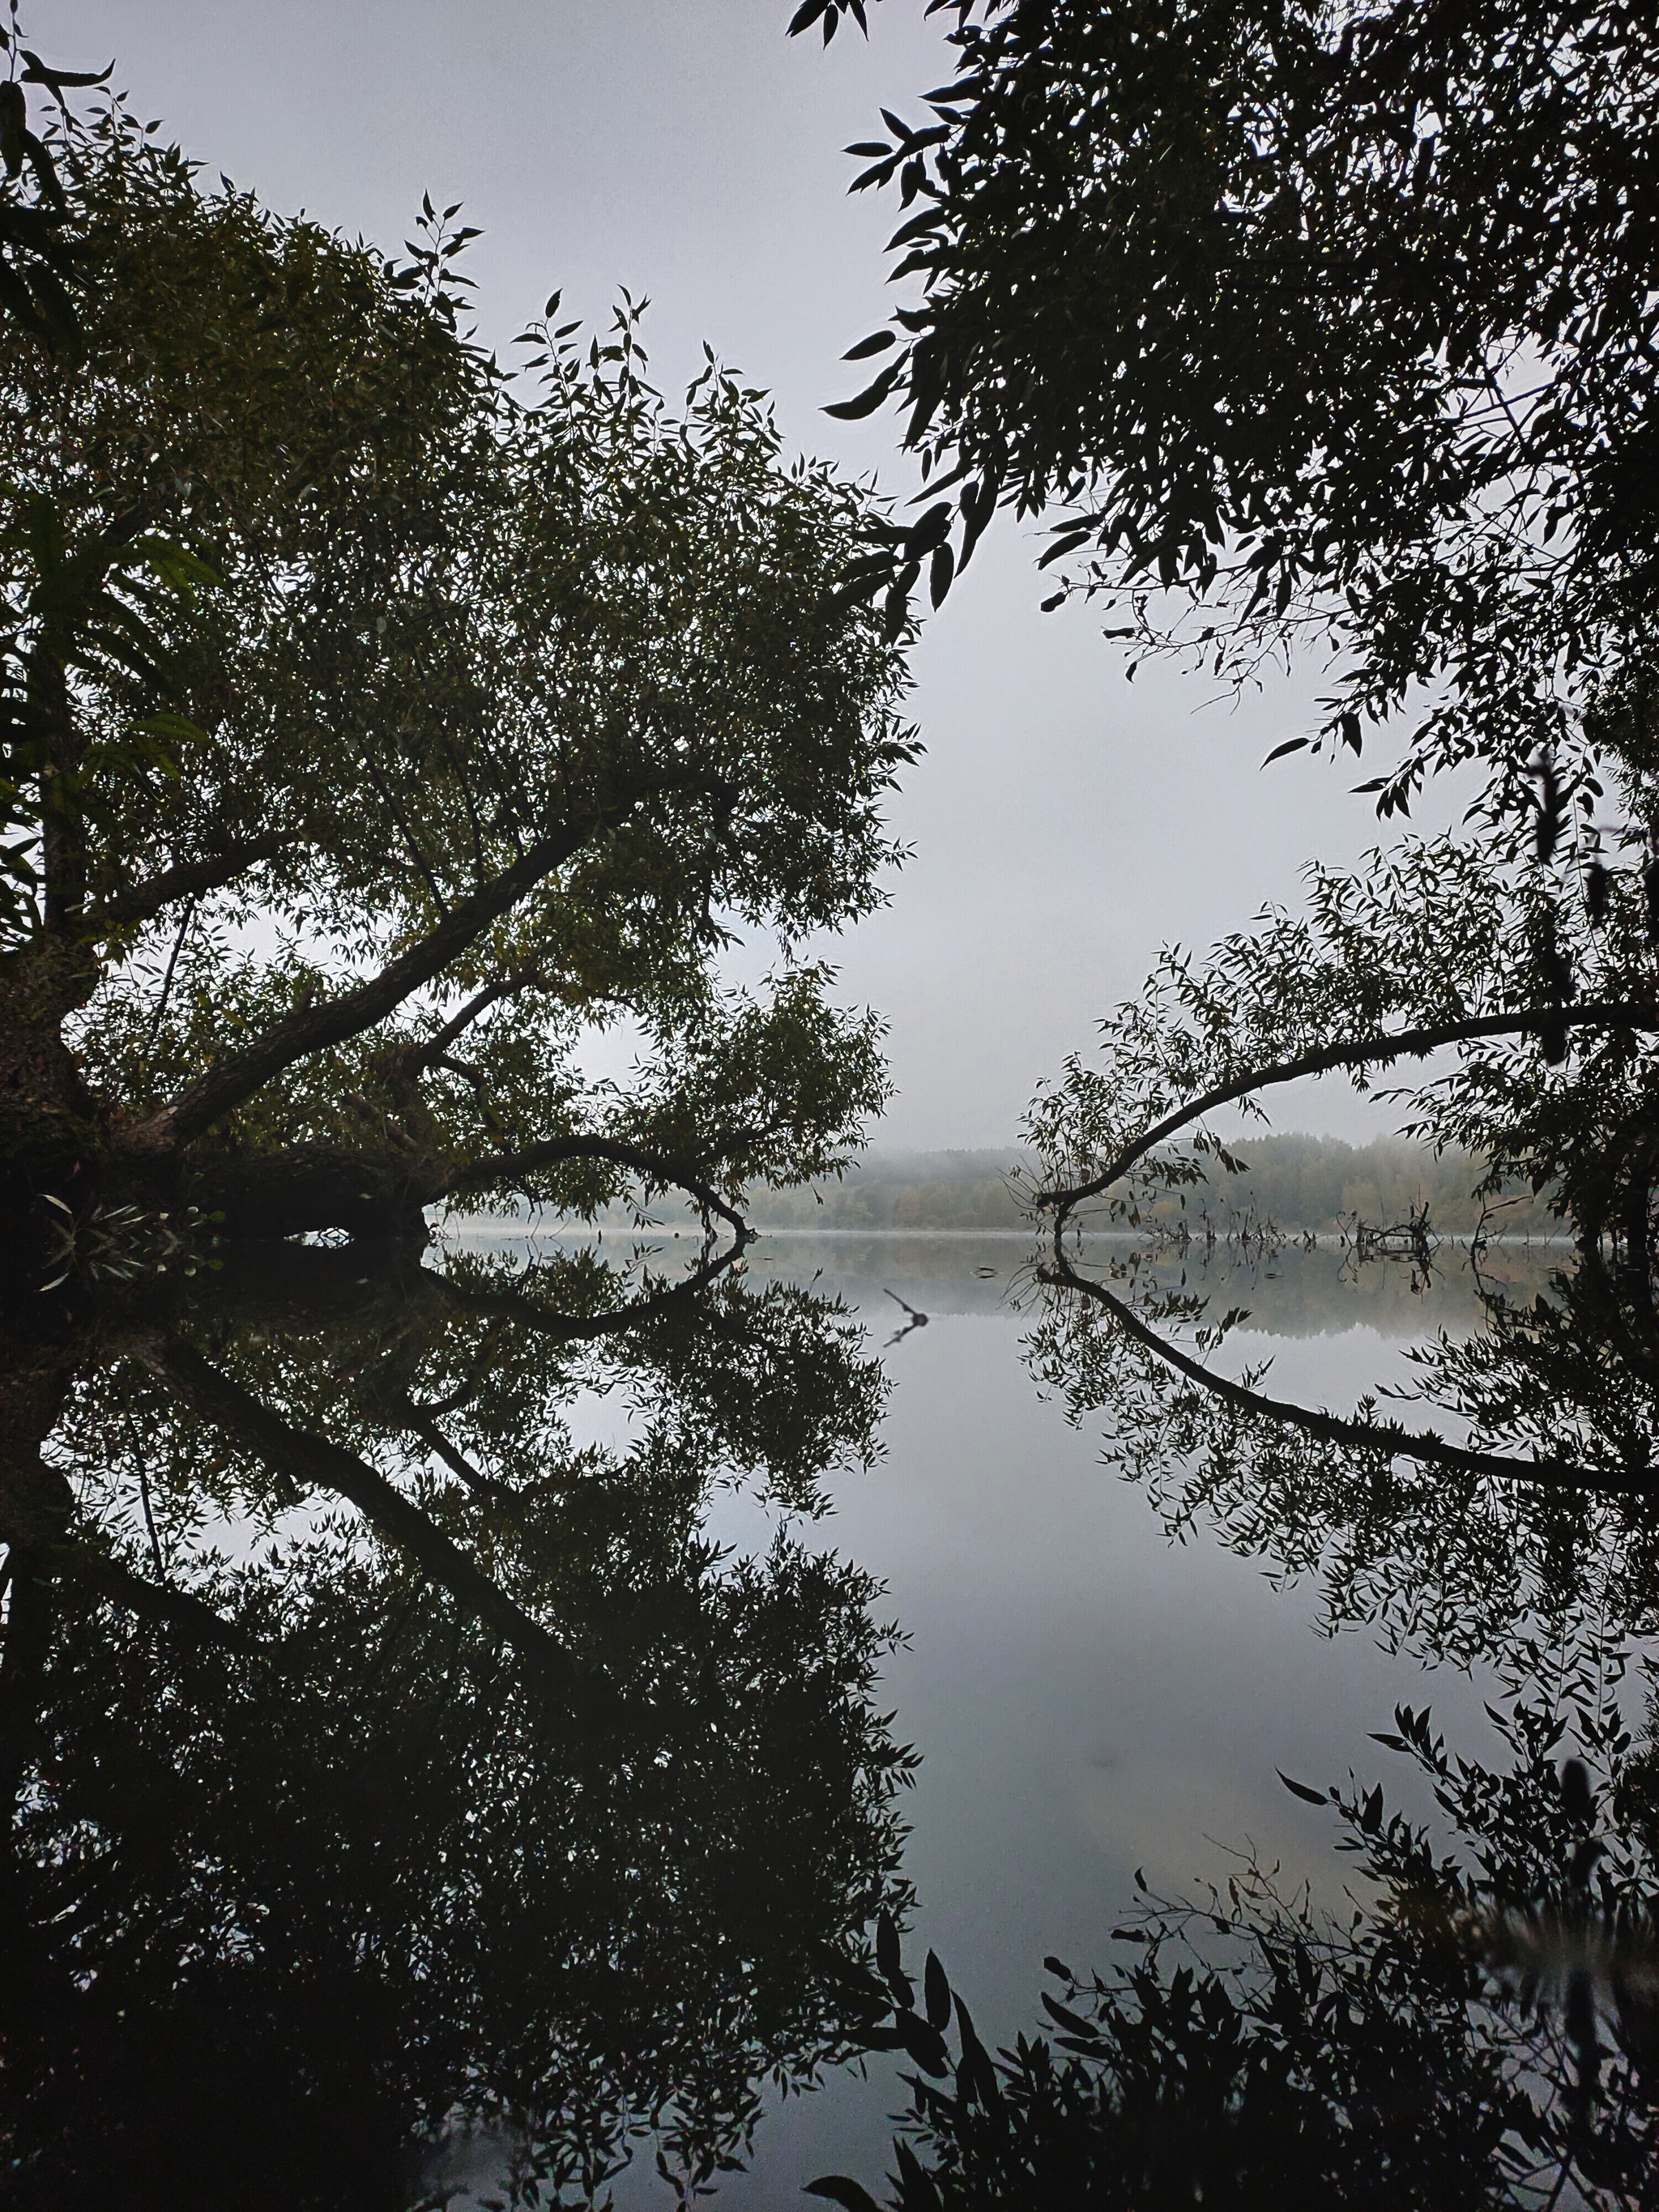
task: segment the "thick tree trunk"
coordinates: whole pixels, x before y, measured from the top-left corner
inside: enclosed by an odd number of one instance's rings
[[[94,980],[90,955],[76,954],[51,938],[0,958],[0,1233],[16,1233],[45,1190],[71,1202],[93,1187],[107,1149],[107,1116],[87,1085],[61,1032],[67,1017],[85,1002]]]
[[[443,1172],[416,1153],[354,1152],[317,1143],[270,1155],[228,1155],[192,1164],[186,1155],[178,1193],[182,1202],[223,1217],[222,1234],[235,1238],[280,1238],[329,1229],[341,1229],[356,1238],[426,1241],[428,1231],[422,1210],[444,1188]]]

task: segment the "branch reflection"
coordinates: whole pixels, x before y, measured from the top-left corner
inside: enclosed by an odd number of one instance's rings
[[[8,1310],[0,1412],[8,1608],[4,1652],[3,2142],[14,2201],[27,2205],[404,2206],[441,2194],[443,2147],[486,2129],[541,2201],[588,2202],[634,2154],[654,2154],[687,2191],[743,2154],[767,2080],[799,2085],[864,2046],[866,1926],[904,1905],[896,1796],[914,1763],[872,1703],[876,1665],[892,1643],[872,1578],[790,1532],[823,1509],[825,1475],[871,1457],[885,1384],[847,1312],[791,1285],[749,1286],[733,1245],[676,1280],[580,1250],[526,1269],[498,1257],[282,1245],[168,1290],[156,1279]],[[712,1492],[740,1481],[781,1509],[777,1537],[760,1557],[732,1558],[705,1533]]]

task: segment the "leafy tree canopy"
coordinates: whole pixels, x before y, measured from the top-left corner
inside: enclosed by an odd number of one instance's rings
[[[18,269],[38,237],[56,258],[30,320],[17,296],[0,394],[8,459],[0,537],[0,793],[5,827],[0,878],[0,1144],[17,1202],[44,1187],[74,1205],[95,1184],[189,1194],[255,1232],[391,1223],[463,1186],[476,1197],[525,1187],[581,1205],[633,1178],[689,1180],[704,1204],[750,1180],[822,1168],[884,1095],[873,1024],[832,1011],[823,971],[791,964],[757,1001],[723,995],[712,962],[737,927],[775,932],[785,945],[869,911],[896,850],[881,827],[882,799],[915,746],[899,719],[902,653],[839,583],[872,519],[869,498],[817,464],[787,461],[763,398],[708,360],[678,413],[649,385],[634,301],[585,348],[550,299],[511,376],[466,334],[459,211],[430,206],[403,262],[210,182],[112,101],[84,117],[60,108],[0,189]],[[643,1036],[640,1082],[627,1094],[585,1085],[575,1056],[586,1029],[627,1018]]]
[[[1228,0],[933,0],[948,19],[954,71],[908,119],[884,110],[884,136],[848,149],[865,163],[852,188],[894,187],[907,214],[891,239],[896,277],[919,279],[920,295],[848,356],[881,360],[874,383],[830,412],[859,416],[891,402],[939,498],[867,568],[871,588],[890,578],[894,622],[926,561],[936,605],[1000,502],[1028,515],[1061,508],[1043,564],[1060,563],[1059,592],[1101,598],[1127,617],[1116,630],[1153,649],[1179,645],[1237,680],[1267,655],[1311,646],[1336,665],[1314,746],[1359,748],[1369,726],[1413,715],[1404,754],[1372,784],[1384,813],[1403,807],[1430,769],[1479,755],[1512,805],[1539,745],[1583,748],[1582,714],[1605,696],[1635,708],[1644,748],[1656,546],[1655,241],[1659,49],[1651,10],[1624,0],[1474,0],[1455,6]],[[833,29],[852,0],[806,0],[791,27]]]

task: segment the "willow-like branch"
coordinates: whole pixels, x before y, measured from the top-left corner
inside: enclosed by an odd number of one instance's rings
[[[1207,1091],[1159,1121],[1120,1152],[1095,1176],[1078,1185],[1039,1192],[1033,1201],[1037,1207],[1057,1209],[1056,1238],[1067,1215],[1078,1206],[1124,1177],[1151,1150],[1212,1110],[1270,1087],[1342,1068],[1384,1066],[1400,1058],[1425,1058],[1445,1046],[1490,1037],[1535,1034],[1551,1027],[1610,1027],[1659,1032],[1659,1007],[1602,1000],[1574,1006],[1559,1004],[1500,1013],[1395,1033],[1378,1032],[1290,1060],[1260,1066]]]
[[[227,1620],[191,1592],[145,1579],[88,1544],[67,1542],[56,1548],[64,1574],[143,1620],[179,1631],[195,1641],[240,1653],[258,1650],[258,1641],[238,1624]]]
[[[230,883],[259,861],[276,857],[290,841],[274,835],[237,842],[196,860],[179,864],[110,898],[86,915],[82,925],[88,935],[100,936],[150,920],[182,898],[198,896]]]
[[[411,1046],[401,1055],[402,1066],[412,1073],[442,1062],[451,1046],[456,1042],[467,1028],[493,1005],[544,984],[545,980],[539,972],[503,979],[486,986],[468,1000],[434,1036],[417,1046]]]
[[[483,1158],[455,1169],[432,1197],[457,1195],[471,1189],[520,1186],[526,1177],[574,1159],[596,1159],[628,1169],[655,1186],[683,1189],[705,1211],[717,1215],[729,1225],[742,1245],[753,1234],[744,1218],[698,1176],[695,1169],[621,1141],[592,1135],[572,1135]]]
[[[462,1610],[498,1633],[539,1679],[567,1703],[591,1704],[602,1684],[576,1663],[554,1635],[527,1614],[410,1500],[367,1462],[328,1439],[292,1426],[189,1346],[174,1340],[149,1354],[149,1364],[167,1376],[195,1410],[302,1488],[325,1487],[349,1499],[385,1539],[410,1557],[430,1580],[447,1591]]]
[[[1559,1488],[1611,1495],[1649,1496],[1656,1485],[1650,1471],[1623,1476],[1563,1460],[1525,1460],[1457,1446],[1431,1434],[1408,1431],[1397,1424],[1370,1424],[1272,1398],[1211,1370],[1168,1342],[1101,1283],[1078,1272],[1061,1258],[1054,1266],[1038,1269],[1038,1279],[1048,1285],[1079,1291],[1105,1307],[1128,1334],[1167,1364],[1209,1393],[1251,1416],[1271,1419],[1328,1443],[1480,1476],[1540,1482]]]
[[[356,1036],[385,1019],[412,994],[436,977],[502,915],[573,855],[611,816],[595,815],[542,839],[514,864],[452,909],[443,921],[368,981],[337,998],[289,1015],[240,1050],[228,1054],[165,1107],[125,1134],[119,1148],[130,1155],[164,1158],[178,1152],[288,1066]]]

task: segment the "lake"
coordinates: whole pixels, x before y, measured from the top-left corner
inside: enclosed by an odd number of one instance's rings
[[[188,1280],[149,1277],[14,1312],[5,1405],[13,1528],[0,1742],[14,1818],[3,1913],[7,2144],[26,2210],[117,2201],[375,2208],[672,2203],[677,2185],[743,2212],[839,2173],[884,2197],[893,2123],[923,2069],[941,2156],[987,2154],[1051,2051],[976,2075],[968,2021],[994,2051],[1046,2033],[1085,2100],[1160,2020],[1146,2157],[1220,2160],[1253,2112],[1228,2052],[1262,2063],[1266,2160],[1305,2138],[1339,2177],[1367,2114],[1392,2204],[1437,2201],[1443,2176],[1477,2173],[1485,2204],[1530,2203],[1560,2160],[1600,2158],[1618,2206],[1650,2156],[1644,2022],[1659,2063],[1659,1936],[1648,1932],[1659,1841],[1659,1757],[1645,1717],[1659,1534],[1648,1467],[1653,1395],[1636,1291],[1561,1243],[1367,1259],[1329,1244],[1211,1247],[1094,1236],[1057,1253],[1012,1235],[776,1235],[725,1248],[688,1234],[542,1235],[515,1222],[455,1225],[435,1243],[246,1246]],[[1085,2127],[1085,2148],[1138,2141],[1133,2103]],[[1171,2086],[1218,2066],[1218,2100],[1194,2119]]]
[[[749,1257],[751,1276],[797,1280],[848,1304],[880,1345],[905,1326],[905,1304],[928,1316],[884,1352],[893,1385],[878,1466],[832,1482],[833,1514],[811,1533],[879,1577],[908,1643],[884,1669],[881,1700],[921,1759],[905,1802],[905,1867],[919,1900],[906,1956],[936,1950],[990,2043],[1037,2027],[1045,1954],[1081,1968],[1108,1961],[1110,1930],[1134,1905],[1136,1869],[1164,1890],[1224,1875],[1247,1847],[1334,1903],[1353,1872],[1334,1851],[1331,1818],[1288,1795],[1275,1770],[1322,1784],[1391,1763],[1366,1741],[1402,1702],[1428,1705],[1462,1748],[1489,1744],[1492,1676],[1389,1651],[1366,1626],[1330,1631],[1315,1577],[1289,1578],[1271,1561],[1230,1549],[1202,1527],[1172,1536],[1139,1486],[1103,1464],[1099,1423],[1076,1419],[1035,1379],[1025,1348],[1043,1292],[1031,1279],[1032,1246],[1017,1235],[763,1235]],[[1420,1291],[1405,1265],[1347,1267],[1340,1251],[1283,1249],[1266,1256],[1152,1255],[1160,1275],[1249,1315],[1224,1347],[1233,1370],[1271,1358],[1274,1394],[1347,1410],[1368,1389],[1410,1379],[1406,1354],[1438,1333],[1479,1328],[1484,1311],[1462,1252],[1446,1247],[1439,1276]],[[890,2163],[889,2115],[905,2103],[898,2060],[876,2058],[805,2095],[771,2099],[749,2172],[726,2179],[718,2200],[734,2208],[780,2204],[817,2173],[846,2172],[872,2187]],[[1547,1243],[1492,1249],[1486,1270],[1516,1297],[1535,1294],[1570,1254]],[[711,1513],[712,1533],[743,1551],[765,1548],[771,1517],[736,1492]],[[1138,1250],[1132,1240],[1089,1239],[1091,1260],[1120,1263]],[[664,2199],[655,2175],[636,2170],[618,2203]],[[1420,1814],[1427,1793],[1398,1791]]]

